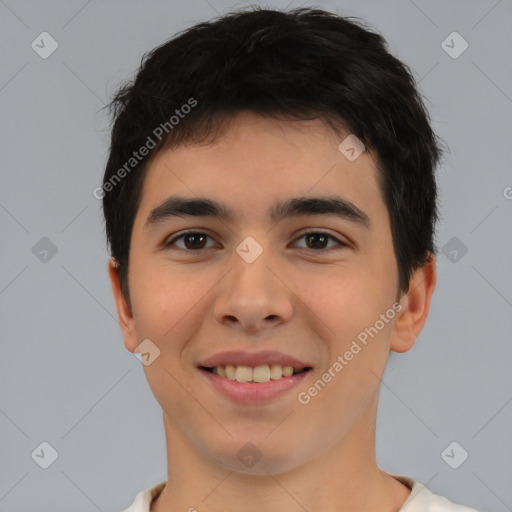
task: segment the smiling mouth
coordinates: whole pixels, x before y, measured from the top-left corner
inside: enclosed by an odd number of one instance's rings
[[[288,377],[309,371],[313,368],[309,367],[296,368],[291,366],[284,366],[277,364],[271,365],[264,365],[253,367],[241,365],[227,365],[212,367],[201,366],[200,369],[219,376],[219,377],[235,381],[249,383],[264,383]]]

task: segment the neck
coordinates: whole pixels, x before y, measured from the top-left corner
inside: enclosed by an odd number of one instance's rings
[[[343,512],[397,512],[410,494],[410,489],[378,468],[375,458],[375,432],[376,400],[362,415],[349,433],[328,451],[288,471],[247,474],[224,468],[201,454],[164,413],[164,424],[166,433],[168,464],[168,481],[160,496],[152,503],[151,512],[199,511],[204,512],[232,512],[242,509],[246,512],[300,512],[317,510]]]

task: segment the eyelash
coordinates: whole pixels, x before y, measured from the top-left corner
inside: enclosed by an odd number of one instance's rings
[[[348,246],[348,244],[341,241],[339,239],[328,233],[323,231],[317,231],[313,230],[301,234],[296,240],[299,240],[309,235],[322,235],[328,238],[337,242],[338,247],[328,247],[321,249],[311,249],[306,247],[302,247],[302,249],[306,249],[311,251],[320,252],[325,252],[329,250],[343,248]],[[204,235],[211,239],[213,239],[211,236],[204,232],[191,230],[184,232],[177,236],[167,242],[164,242],[164,248],[170,248],[176,241],[184,238],[189,235]],[[178,247],[178,249],[188,252],[193,253],[198,253],[204,250],[210,248],[208,247],[193,250],[185,248]]]

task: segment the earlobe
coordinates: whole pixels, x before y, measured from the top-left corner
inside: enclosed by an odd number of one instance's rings
[[[416,269],[411,277],[407,294],[403,294],[400,303],[402,309],[396,318],[392,340],[390,347],[391,351],[402,353],[411,349],[424,326],[430,309],[430,305],[436,282],[436,263],[434,255],[430,255],[428,262],[420,268]]]
[[[132,310],[128,300],[126,298],[122,292],[118,266],[118,264],[114,258],[110,258],[108,265],[108,271],[111,283],[113,295],[118,315],[120,327],[124,338],[124,342],[127,349],[132,352],[134,351],[137,345],[137,341]]]

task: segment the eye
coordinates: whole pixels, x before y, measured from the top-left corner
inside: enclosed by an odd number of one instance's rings
[[[207,246],[207,239],[213,240],[210,236],[205,233],[197,231],[189,231],[179,235],[172,239],[164,243],[164,247],[176,246],[180,249],[191,251],[196,251],[207,248],[213,245]],[[176,242],[180,240],[184,241],[183,242],[183,246],[178,245]]]
[[[329,241],[334,241],[334,247],[339,246],[342,247],[347,247],[347,244],[342,242],[333,236],[327,233],[319,231],[311,231],[301,235],[297,240],[306,239],[306,246],[303,248],[315,250],[329,249],[333,248],[333,245],[329,246]]]
[[[164,243],[165,248],[173,246],[183,250],[191,252],[200,250],[215,246],[213,239],[206,233],[198,231],[186,231]],[[332,249],[336,247],[347,247],[347,244],[341,241],[335,237],[325,232],[319,231],[310,231],[301,235],[294,244],[297,245],[299,240],[304,239],[305,243],[302,248],[313,250],[319,250]],[[208,246],[208,239],[212,242]]]

